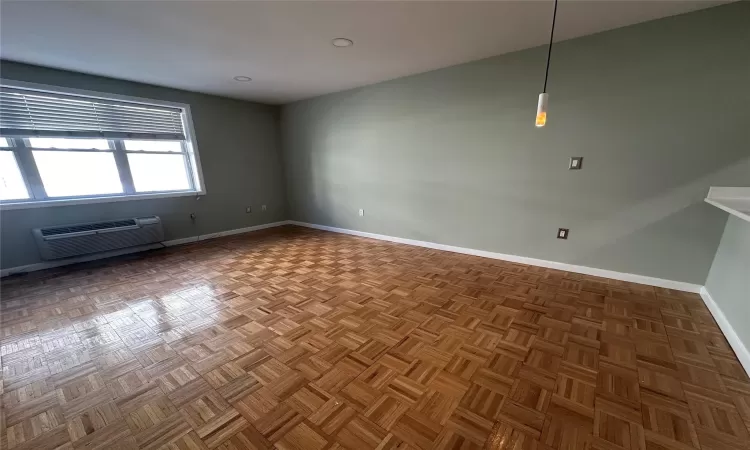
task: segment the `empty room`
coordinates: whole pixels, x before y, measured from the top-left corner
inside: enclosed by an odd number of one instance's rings
[[[0,0],[0,450],[244,450],[435,450],[750,450],[750,1],[682,0],[351,1],[97,0]]]

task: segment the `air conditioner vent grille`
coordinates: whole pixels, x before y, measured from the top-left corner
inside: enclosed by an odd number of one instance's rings
[[[50,228],[41,229],[41,233],[44,237],[63,234],[91,231],[124,227],[135,226],[137,222],[133,219],[124,220],[86,224],[70,226]]]
[[[54,226],[47,228],[35,228],[31,230],[42,258],[46,260],[52,260],[151,244],[164,241],[164,232],[160,218],[156,216],[147,217],[114,219],[109,221],[89,223],[78,223]]]

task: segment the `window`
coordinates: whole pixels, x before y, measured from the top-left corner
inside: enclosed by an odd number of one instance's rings
[[[180,142],[173,141],[125,140],[124,145],[131,171],[136,192],[150,192],[189,189],[189,184]]]
[[[28,191],[14,155],[11,151],[0,151],[0,200],[23,200],[29,198]],[[10,147],[10,142],[4,138],[0,138],[0,149],[6,149]]]
[[[189,106],[140,99],[106,98],[99,94],[76,91],[55,92],[46,87],[25,84],[11,85],[3,83],[0,87],[0,204],[29,205],[58,204],[62,201],[84,202],[97,197],[105,200],[111,197],[120,199],[204,193],[196,150],[189,133]]]

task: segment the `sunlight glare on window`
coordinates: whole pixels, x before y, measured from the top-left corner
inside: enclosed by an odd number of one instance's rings
[[[124,146],[126,151],[141,151],[164,152],[181,152],[182,150],[181,141],[136,140],[124,140]]]
[[[108,141],[105,139],[57,138],[29,138],[29,143],[32,148],[43,149],[50,149],[54,148],[59,149],[85,149],[108,150],[110,149]]]
[[[190,189],[190,185],[187,174],[183,155],[156,154],[140,153],[129,153],[127,156],[136,192],[150,192],[184,190]]]
[[[10,147],[10,143],[6,138],[2,137],[0,137],[0,148],[6,148]]]
[[[123,191],[113,153],[107,152],[68,152],[46,151],[32,151],[46,192],[49,197],[59,197],[112,194],[122,193]]]
[[[12,151],[0,151],[0,200],[15,200],[28,199],[29,195],[25,184],[14,155]]]

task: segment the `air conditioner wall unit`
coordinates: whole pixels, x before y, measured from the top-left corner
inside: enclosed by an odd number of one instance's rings
[[[108,221],[83,223],[32,229],[41,257],[45,260],[52,260],[149,244],[157,243],[164,240],[164,234],[161,219],[157,216],[152,216]]]

